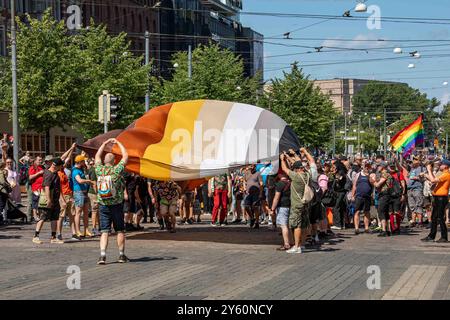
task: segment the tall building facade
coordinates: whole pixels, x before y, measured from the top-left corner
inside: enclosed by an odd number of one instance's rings
[[[320,89],[322,93],[329,95],[334,104],[334,108],[339,112],[343,114],[346,113],[351,113],[353,109],[353,105],[352,100],[354,95],[367,85],[371,80],[363,79],[328,79],[326,80],[318,80],[314,81],[314,85],[315,85]]]
[[[254,76],[258,71],[263,73],[263,36],[249,28],[243,27],[240,21],[240,13],[243,8],[243,1],[237,0],[163,0],[160,7],[168,9],[159,9],[161,25],[159,38],[161,51],[162,71],[170,69],[170,59],[172,54],[177,51],[187,51],[189,44],[193,47],[210,42],[217,43],[222,47],[230,50],[243,58],[245,66],[245,76]]]

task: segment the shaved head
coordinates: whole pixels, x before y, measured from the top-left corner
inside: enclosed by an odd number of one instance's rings
[[[107,153],[105,157],[104,163],[107,164],[114,165],[115,159],[115,158],[114,154],[110,153]]]

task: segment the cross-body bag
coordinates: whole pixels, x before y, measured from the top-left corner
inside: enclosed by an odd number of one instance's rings
[[[295,187],[294,187],[291,189],[295,191],[294,192],[300,200],[302,204],[307,204],[311,202],[314,199],[315,195],[314,191],[313,190],[309,185],[309,174],[308,177],[308,181],[307,183],[301,175],[299,175],[305,185],[304,193],[303,197],[300,197],[300,196],[295,189]]]

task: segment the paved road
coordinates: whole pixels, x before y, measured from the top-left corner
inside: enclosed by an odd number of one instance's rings
[[[113,262],[117,259],[117,248],[115,242],[111,240],[107,258],[110,264],[103,266],[96,266],[98,255],[98,239],[52,246],[49,242],[49,224],[41,233],[44,244],[39,246],[31,242],[33,226],[11,226],[0,229],[0,299],[450,299],[450,244],[424,244],[419,240],[426,235],[426,230],[410,230],[399,236],[388,238],[379,238],[374,235],[353,235],[351,231],[342,231],[338,237],[315,249],[309,249],[302,255],[290,255],[274,250],[279,246],[281,235],[264,227],[259,230],[251,230],[244,226],[211,227],[206,223],[198,225],[180,226],[177,233],[173,234],[159,231],[155,225],[147,225],[145,232],[128,234],[126,253],[133,261],[127,265]],[[81,269],[81,290],[69,290],[67,286],[68,274],[66,269],[73,264]],[[367,281],[376,286],[375,273],[368,273],[368,266],[378,266],[381,277],[380,289],[368,290]]]

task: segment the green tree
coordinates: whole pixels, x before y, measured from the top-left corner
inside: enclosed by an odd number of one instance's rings
[[[429,106],[433,108],[440,104],[435,99],[431,101],[427,98],[426,94],[421,93],[418,89],[411,88],[407,84],[399,83],[389,83],[377,81],[371,81],[361,90],[353,96],[353,107],[354,113],[364,114],[365,113],[379,115],[383,115],[384,108],[385,108],[391,111],[425,111]]]
[[[353,97],[353,109],[355,114],[367,114],[370,116],[377,116],[381,121],[374,122],[375,127],[380,128],[384,128],[383,121],[383,115],[385,107],[388,112],[394,111],[400,113],[387,113],[387,132],[391,137],[411,123],[418,117],[420,113],[424,113],[424,126],[425,136],[428,141],[428,144],[432,142],[438,127],[436,120],[439,115],[434,109],[441,103],[435,98],[429,99],[426,94],[420,92],[420,90],[412,88],[406,84],[400,83],[388,83],[377,81],[372,81]],[[416,111],[411,113],[410,111]]]
[[[171,79],[159,81],[152,79],[152,85],[151,102],[153,106],[179,101],[199,99],[206,99],[230,101],[252,104],[256,104],[260,83],[260,75],[250,78],[244,77],[244,65],[241,57],[237,56],[232,52],[226,49],[221,48],[215,44],[201,45],[194,50],[192,56],[192,80],[188,76],[188,56],[186,52],[179,52],[174,54],[172,60],[172,64],[178,64]]]
[[[39,20],[26,15],[25,22],[17,20],[18,26],[17,41],[19,122],[22,130],[31,130],[41,133],[46,133],[48,146],[50,128],[76,126],[87,138],[100,133],[102,128],[96,121],[98,117],[98,97],[104,89],[122,97],[123,115],[122,120],[112,126],[123,126],[139,115],[139,106],[144,111],[143,99],[148,71],[141,63],[143,57],[135,57],[128,53],[129,44],[125,39],[125,33],[115,37],[108,35],[105,26],[95,26],[92,20],[90,28],[70,35],[63,20],[59,22],[54,19],[49,8]],[[11,105],[11,87],[10,80],[1,80],[0,87],[1,107],[9,110]],[[0,63],[1,74],[9,72],[10,62]]]
[[[78,101],[77,126],[85,136],[92,137],[102,132],[102,127],[95,121],[98,117],[98,96],[102,94],[102,90],[107,90],[116,96],[120,96],[122,109],[119,113],[119,119],[110,125],[110,129],[123,128],[142,115],[145,110],[144,99],[149,68],[142,65],[142,57],[136,57],[129,52],[129,44],[126,39],[126,34],[122,33],[115,37],[109,35],[105,26],[101,25],[95,25],[92,20],[90,26],[71,38],[73,44],[77,49],[80,63],[79,70],[79,77],[84,82],[79,92]]]
[[[446,103],[448,104],[444,105],[443,110],[441,115],[442,123],[443,128],[445,133],[450,135],[450,103]]]
[[[333,107],[333,103],[328,96],[323,94],[303,73],[295,64],[290,73],[284,71],[284,79],[272,79],[272,87],[267,93],[264,98],[264,105],[287,122],[294,130],[303,144],[312,147],[324,147],[332,137],[331,133],[332,123],[337,114]]]

